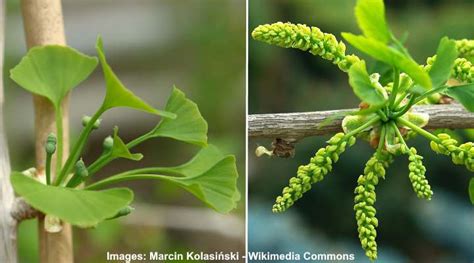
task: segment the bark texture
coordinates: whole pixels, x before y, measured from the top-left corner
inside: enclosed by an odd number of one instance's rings
[[[337,110],[313,112],[287,113],[259,114],[248,115],[248,136],[255,138],[280,138],[292,141],[299,140],[306,137],[328,134],[342,131],[341,123],[344,116],[340,115],[345,112],[355,111],[357,109],[348,109],[344,110]],[[424,128],[429,129],[446,128],[453,129],[474,128],[474,114],[467,111],[459,104],[445,104],[439,105],[414,106],[414,112],[425,113],[429,115],[429,124]],[[320,128],[320,124],[328,118],[338,116],[328,123]]]

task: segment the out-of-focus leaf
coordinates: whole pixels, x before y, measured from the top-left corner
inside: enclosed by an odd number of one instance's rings
[[[96,48],[103,71],[103,73],[106,83],[106,95],[102,106],[104,110],[107,110],[116,107],[127,107],[146,112],[162,116],[168,118],[176,118],[176,114],[165,111],[159,110],[152,107],[137,96],[133,92],[126,88],[116,75],[108,64],[106,60],[105,54],[103,48],[103,43],[100,37],[97,40]]]
[[[35,94],[43,96],[49,99],[57,109],[60,105],[62,100],[66,94],[89,76],[96,67],[98,62],[96,57],[87,56],[72,48],[64,46],[52,45],[31,48],[27,54],[22,59],[19,64],[10,71],[10,77],[18,84],[25,89]]]
[[[81,190],[62,187],[44,185],[32,178],[24,175],[18,172],[13,172],[11,176],[11,181],[14,189],[17,194],[24,198],[27,203],[36,209],[46,214],[55,216],[64,221],[80,227],[89,227],[94,226],[106,219],[114,216],[124,207],[128,205],[133,199],[133,192],[126,188],[116,188],[99,191]]]
[[[167,103],[165,110],[176,114],[177,115],[176,119],[162,119],[158,125],[153,130],[153,136],[160,137],[167,137],[201,146],[207,146],[207,136],[208,126],[206,122],[199,111],[198,107],[194,102],[187,98],[183,92],[177,88],[175,86]]]
[[[427,89],[431,88],[432,86],[431,80],[429,76],[417,63],[400,52],[386,45],[382,42],[378,41],[374,39],[370,39],[363,36],[357,36],[350,33],[342,33],[342,36],[352,45],[361,51],[376,59],[384,62],[388,64],[396,67],[410,76],[414,81],[422,86]]]
[[[383,0],[358,0],[355,9],[355,14],[359,27],[362,31],[366,37],[376,39],[384,43],[388,42],[390,38],[390,32],[385,19],[385,8]]]
[[[433,87],[437,87],[445,84],[449,78],[451,74],[451,70],[454,64],[455,59],[458,57],[458,53],[456,49],[455,41],[451,40],[446,37],[441,39],[438,47],[436,55],[436,59],[430,70],[429,74],[432,81]]]
[[[361,61],[355,64],[350,68],[349,73],[349,81],[350,85],[353,89],[355,94],[363,101],[368,103],[371,105],[380,105],[385,102],[385,98],[382,93],[378,90],[376,88],[372,83],[366,69],[365,62]]]
[[[445,94],[453,98],[462,104],[468,111],[473,112],[474,112],[474,83],[463,85],[450,87],[445,90],[444,91]]]

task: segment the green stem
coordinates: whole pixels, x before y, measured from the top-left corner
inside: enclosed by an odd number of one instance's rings
[[[154,174],[118,174],[97,182],[86,187],[84,188],[87,190],[94,190],[108,185],[125,181],[135,180],[142,179],[157,179],[170,180],[169,176]],[[176,179],[180,177],[178,177],[173,177],[173,179]]]
[[[102,155],[87,168],[90,176],[94,174],[106,165],[111,161],[113,160],[109,152],[108,154],[104,155]]]
[[[399,40],[392,34],[391,35],[391,39],[399,51],[401,52],[409,58],[412,59],[411,55],[409,54],[407,50]]]
[[[406,97],[406,93],[405,93],[401,95],[400,95],[396,101],[395,101],[393,106],[392,109],[396,109],[400,104],[407,96]]]
[[[390,94],[389,101],[389,105],[393,110],[394,102],[395,100],[397,95],[399,86],[399,82],[400,72],[398,68],[394,68],[394,80],[393,84],[392,91]]]
[[[347,138],[355,135],[376,123],[376,122],[380,121],[380,116],[375,116],[367,122],[361,126],[350,132],[345,135],[345,138]]]
[[[412,96],[409,101],[400,111],[396,112],[392,115],[392,119],[393,117],[394,119],[404,115],[407,111],[408,112],[415,103],[415,98],[416,97]]]
[[[434,141],[438,143],[441,143],[441,140],[437,137],[429,132],[419,127],[413,123],[409,121],[402,118],[398,118],[397,121],[400,124],[406,126],[410,128],[417,133],[423,136],[432,141]]]
[[[395,122],[392,122],[390,123],[393,128],[394,129],[396,133],[398,138],[399,138],[401,143],[403,143],[403,145],[405,145],[408,150],[408,146],[405,141],[398,127]]]
[[[386,127],[384,124],[381,129],[381,134],[379,139],[379,143],[377,149],[377,151],[381,151],[383,147],[385,139],[386,133]]]
[[[384,122],[388,121],[388,117],[387,116],[383,110],[378,110],[377,113]]]
[[[55,113],[55,117],[57,138],[57,144],[56,165],[56,169],[55,171],[56,175],[60,173],[62,165],[63,147],[63,121],[62,110],[60,106],[56,109]]]
[[[54,185],[60,185],[65,177],[72,169],[75,163],[76,163],[80,156],[89,136],[93,129],[95,123],[99,118],[105,111],[102,106],[93,116],[81,133],[78,140],[75,144],[68,159],[67,160],[60,174],[56,178]],[[59,134],[58,137],[59,139]]]
[[[153,135],[154,129],[133,140],[126,144],[129,150],[130,149],[136,146],[153,137]]]
[[[46,158],[46,163],[45,172],[47,185],[51,185],[51,170],[52,154],[47,153]]]
[[[447,89],[447,86],[441,86],[436,88],[435,88],[428,91],[419,96],[415,101],[415,103],[417,103],[426,98],[436,93],[443,91],[445,89]]]

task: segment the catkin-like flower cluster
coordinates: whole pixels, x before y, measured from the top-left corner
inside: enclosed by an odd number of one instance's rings
[[[469,58],[474,57],[474,40],[463,39],[455,41],[456,45],[456,48],[460,57]]]
[[[314,157],[312,157],[309,164],[300,166],[298,169],[296,177],[292,177],[289,181],[289,186],[285,187],[282,192],[282,195],[277,197],[273,208],[273,212],[283,212],[294,204],[295,201],[302,197],[304,193],[311,189],[311,184],[321,181],[327,173],[331,171],[333,163],[337,162],[341,153],[345,152],[346,148],[351,146],[355,143],[356,138],[352,136],[347,137],[344,133],[336,133],[328,142],[327,146],[318,150]]]
[[[302,24],[297,24],[277,22],[277,23],[261,25],[254,29],[252,33],[252,37],[257,40],[270,44],[286,48],[295,48],[304,51],[309,51],[312,55],[320,56],[324,59],[328,60],[339,66],[340,69],[344,71],[348,71],[352,64],[353,64],[361,60],[355,55],[345,55],[346,48],[345,44],[340,41],[338,42],[335,36],[328,33],[323,33],[318,27],[312,27]]]
[[[474,171],[474,143],[468,142],[458,146],[458,142],[454,139],[452,139],[448,134],[442,133],[438,134],[439,142],[431,141],[430,145],[433,151],[442,154],[447,155],[451,157],[454,164],[460,165],[464,165],[470,171]]]
[[[422,162],[423,157],[417,154],[416,148],[412,147],[407,152],[409,159],[409,178],[412,184],[413,189],[418,197],[424,199],[431,200],[433,193],[429,184],[425,176],[426,170]]]
[[[464,58],[457,58],[454,63],[453,68],[451,73],[451,77],[463,82],[472,83],[474,80],[474,66],[471,62]],[[436,59],[436,54],[435,56],[429,57],[427,60],[427,65],[423,68],[428,72],[430,71],[432,66]]]
[[[377,234],[376,229],[378,225],[378,221],[376,217],[376,210],[374,206],[376,199],[375,187],[378,183],[380,178],[385,178],[385,168],[392,162],[392,157],[390,154],[381,152],[376,152],[371,159],[367,162],[364,170],[364,174],[359,177],[357,181],[358,185],[355,189],[355,204],[354,208],[356,215],[359,237],[362,246],[366,253],[366,255],[369,259],[374,260],[377,258],[377,247],[376,238]]]

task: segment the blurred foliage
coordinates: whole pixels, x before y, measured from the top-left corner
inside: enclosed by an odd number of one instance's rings
[[[127,87],[158,108],[163,108],[173,84],[184,91],[188,97],[198,104],[202,114],[209,123],[209,142],[219,147],[225,153],[236,154],[239,174],[239,190],[245,194],[245,5],[243,0],[191,0],[179,1],[165,0],[155,1],[151,0],[127,1],[123,0],[81,1],[63,0],[63,8],[68,44],[90,55],[96,55],[93,49],[96,36],[101,33],[107,46],[111,65]],[[244,251],[244,241],[197,231],[182,231],[125,224],[125,219],[119,219],[101,224],[95,229],[75,231],[75,254],[77,262],[104,262],[105,252],[190,251]],[[33,113],[30,96],[6,78],[6,124],[13,170],[34,165]],[[92,134],[91,141],[84,154],[86,163],[95,159],[100,153],[103,138],[110,134],[114,125],[120,125],[122,138],[126,141],[149,130],[158,122],[157,118],[125,110],[118,110],[105,115],[101,128]],[[71,103],[71,140],[75,140],[79,134],[81,116],[98,107],[105,91],[101,72],[97,71],[73,93]],[[135,201],[169,205],[201,207],[208,210],[195,197],[168,183],[135,182],[131,186],[136,193]],[[199,148],[164,138],[151,141],[136,149],[145,155],[143,165],[174,165],[186,162]],[[17,63],[26,50],[21,24],[19,1],[7,1],[7,32],[5,76],[10,68]],[[19,243],[20,262],[36,262],[38,253],[37,244],[37,227],[35,221],[31,220],[20,224]],[[111,174],[136,167],[135,163],[126,160],[113,162],[103,173]],[[245,195],[242,196],[238,209],[231,213],[245,220]],[[245,229],[234,229],[241,232]]]
[[[329,136],[305,138],[296,145],[296,155],[293,159],[256,158],[253,152],[258,145],[270,145],[269,140],[249,140],[249,250],[265,250],[282,252],[297,251],[303,242],[297,242],[300,231],[311,234],[304,236],[316,245],[305,249],[320,253],[355,253],[356,261],[365,260],[358,245],[353,208],[353,193],[358,175],[363,171],[364,163],[370,156],[371,149],[367,143],[361,141],[342,155],[334,170],[323,181],[316,185],[285,214],[271,214],[271,205],[289,178],[295,175],[298,166],[307,163],[317,150],[324,145]],[[399,157],[394,166],[388,168],[386,179],[378,185],[376,206],[380,223],[377,236],[381,262],[398,262],[408,260],[415,262],[465,262],[474,258],[474,212],[467,196],[467,187],[471,174],[463,167],[453,165],[450,160],[432,152],[423,137],[410,141],[425,158],[427,177],[434,191],[433,199],[429,202],[418,199],[411,189],[406,158]],[[254,40],[249,37],[249,113],[293,112],[353,108],[358,105],[358,100],[349,87],[347,75],[330,63],[305,52],[271,46]],[[446,35],[452,38],[474,38],[472,13],[474,9],[474,2],[469,0],[448,1],[444,0],[421,0],[417,1],[386,1],[388,22],[398,37],[408,32],[406,45],[417,62],[424,63],[425,58],[434,54],[440,38]],[[324,32],[332,33],[341,41],[340,32],[359,33],[353,13],[355,0],[259,0],[249,2],[249,32],[261,24],[277,22],[291,22],[317,26]],[[452,224],[453,217],[462,231],[454,232],[443,226]],[[457,132],[462,142],[470,139],[469,133]],[[434,215],[429,213],[435,208],[444,212]],[[266,242],[258,242],[264,234]],[[281,242],[280,237],[292,242]],[[348,44],[349,52],[355,52]],[[261,227],[268,224],[274,227]]]

